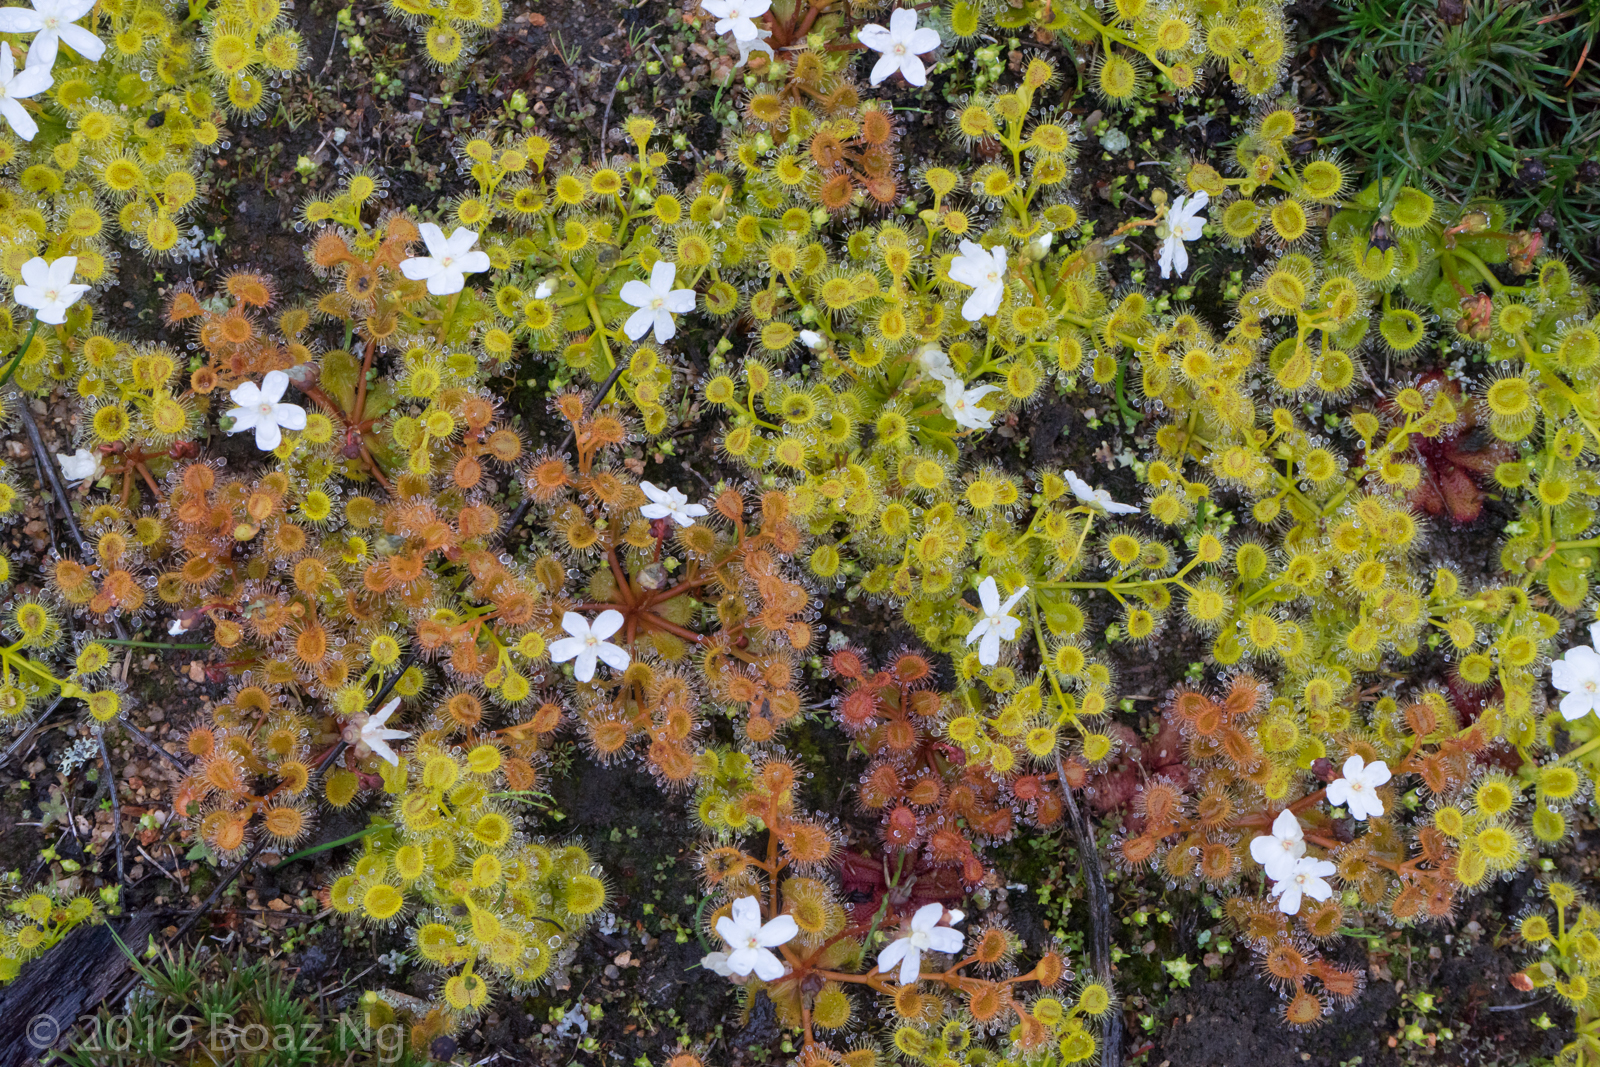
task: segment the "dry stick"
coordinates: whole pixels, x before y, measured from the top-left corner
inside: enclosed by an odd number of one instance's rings
[[[158,861],[145,850],[140,844],[137,849],[144,858],[150,862],[154,869],[175,883],[186,895],[188,887],[178,878],[174,872],[170,872]]]
[[[41,487],[47,483],[42,460],[36,451],[33,456],[39,481]],[[48,528],[52,550],[60,556],[60,550],[54,523],[49,523]]]
[[[120,808],[115,771],[103,726],[96,726],[95,732],[108,781],[113,828],[112,833],[115,846],[117,869],[117,881],[119,888],[124,888],[124,851],[120,828]]]
[[[28,435],[37,463],[42,470],[61,510],[68,529],[82,554],[89,556],[89,547],[78,524],[53,454],[45,446],[42,435],[30,409],[27,396],[19,395],[17,409]],[[117,793],[116,771],[101,726],[96,731],[110,791],[113,819],[112,831],[117,857],[117,881],[121,887],[123,876],[123,848],[120,825],[120,805]],[[130,637],[120,619],[113,619],[113,627],[119,639],[126,641]]]
[[[67,827],[76,844],[82,849],[83,845],[76,829],[76,816],[72,808],[70,795],[64,792],[62,794],[67,816]]]
[[[1085,884],[1091,931],[1090,947],[1092,963],[1099,981],[1113,989],[1110,930],[1111,912],[1109,893],[1102,873],[1093,824],[1077,802],[1072,788],[1068,784],[1059,752],[1056,759],[1058,782],[1062,792],[1070,826],[1075,837]],[[1100,1064],[1104,1067],[1122,1067],[1122,1021],[1120,1009],[1114,1008],[1107,1013],[1102,1029]]]
[[[163,748],[141,730],[125,720],[121,724],[126,730],[157,754],[164,758],[183,774],[187,775],[190,771],[189,767],[175,755]]]
[[[621,71],[606,102],[600,135],[600,153],[602,165],[608,166],[605,141],[608,130],[609,117],[617,90],[621,82],[627,75],[631,64],[623,63]]]
[[[81,552],[88,554],[89,548],[72,511],[69,498],[60,476],[53,456],[46,447],[25,396],[19,396],[17,408],[35,454],[39,459],[54,496],[61,507],[68,529]],[[120,620],[115,620],[119,638],[126,640],[128,636],[123,632]]]
[[[268,839],[264,835],[255,842],[248,854],[236,865],[232,868],[207,899],[184,923],[169,940],[178,941],[194,927],[202,916],[209,914],[213,906],[223,893],[265,847]]]
[[[336,52],[340,34],[342,28],[338,24],[338,20],[335,18],[335,31],[324,63],[318,75],[319,78],[327,73],[331,66],[331,62]]]
[[[586,412],[600,405],[617,381],[625,368],[619,358],[610,374],[585,407]],[[505,528],[503,539],[509,539],[514,530],[522,521],[531,506],[531,498],[525,496],[524,500],[520,503]],[[565,453],[575,440],[575,423],[556,450],[560,453]]]
[[[26,396],[18,395],[17,410],[28,436],[38,464],[44,473],[70,533],[80,552],[86,556],[90,554],[90,548],[78,524],[54,456],[45,445],[42,435],[30,409]],[[124,642],[129,641],[129,636],[120,618],[113,618],[112,623],[118,639]]]
[[[4,752],[0,754],[0,767],[3,767],[24,744],[31,740],[38,730],[50,716],[61,702],[62,698],[57,697],[55,701],[40,714]]]

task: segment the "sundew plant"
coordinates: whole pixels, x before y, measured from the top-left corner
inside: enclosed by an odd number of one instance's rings
[[[1495,884],[1538,874],[1537,898],[1515,928],[1523,982],[1577,1021],[1560,1063],[1600,1064],[1597,913],[1555,866],[1589,822],[1600,758],[1600,665],[1590,573],[1600,561],[1600,338],[1587,285],[1540,231],[1516,227],[1502,203],[1359,167],[1316,144],[1312,113],[1284,94],[1294,35],[1278,3],[958,0],[933,4],[701,0],[681,12],[695,47],[726,54],[728,119],[688,156],[655,114],[607,112],[599,151],[576,150],[509,110],[478,117],[453,143],[448,197],[405,206],[384,167],[351,167],[299,207],[305,272],[284,278],[229,255],[132,319],[111,304],[120,271],[172,267],[230,127],[265,120],[303,60],[301,36],[277,1],[40,3],[0,10],[0,343],[10,425],[32,424],[34,400],[67,404],[73,438],[39,460],[75,484],[74,534],[37,558],[1,558],[0,714],[19,731],[64,703],[103,735],[145,721],[119,658],[122,645],[202,642],[216,697],[183,715],[172,828],[220,876],[312,852],[329,861],[322,899],[331,920],[388,945],[418,973],[413,996],[372,987],[366,1009],[444,1056],[515,998],[565,990],[587,939],[617,930],[616,874],[544,808],[565,775],[643,775],[695,829],[697,972],[744,1022],[770,1012],[793,1061],[808,1066],[1118,1063],[1123,988],[1080,905],[1043,933],[990,904],[1021,844],[1070,837],[1084,884],[1207,899],[1277,996],[1276,1025],[1308,1031],[1362,1000],[1370,973],[1350,953],[1367,939],[1449,926]],[[1225,91],[1249,110],[1226,144],[1151,159],[1146,192],[1112,199],[1090,193],[1099,145],[1077,116],[1193,103]],[[0,981],[117,903],[109,893],[22,890],[0,932]],[[437,69],[471,70],[506,17],[498,3],[393,1]],[[1045,463],[1017,429],[1066,408],[1094,407],[1117,428],[1118,446]],[[652,1062],[699,1067],[720,1054],[687,1034]],[[27,511],[26,471],[16,463],[0,479],[0,514]],[[1458,532],[1493,518],[1496,548],[1472,559]],[[849,767],[838,797],[811,788],[819,762]],[[997,39],[1010,55],[972,71],[971,51]],[[1124,678],[1136,660],[1156,670],[1139,693]],[[1135,698],[1162,759],[1145,760]],[[862,900],[860,865],[884,880]]]

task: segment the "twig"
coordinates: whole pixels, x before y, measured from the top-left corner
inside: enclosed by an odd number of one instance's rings
[[[268,919],[276,918],[285,922],[304,923],[314,923],[322,920],[332,913],[332,909],[327,909],[321,912],[313,914],[308,914],[292,911],[275,911],[269,908],[251,908],[235,907],[229,910],[234,914],[255,918]]]
[[[41,433],[30,409],[27,396],[18,394],[17,410],[29,438],[31,445],[61,510],[67,527],[80,551],[86,557],[90,555],[90,548],[83,535],[75,516],[54,456],[45,445]],[[120,618],[112,620],[117,637],[125,642],[129,636]]]
[[[110,797],[112,820],[112,832],[115,848],[117,867],[117,882],[120,887],[124,887],[124,850],[121,836],[120,807],[117,786],[116,773],[103,727],[96,727],[95,732],[107,778]]]
[[[338,19],[334,18],[335,25],[334,32],[326,58],[322,68],[318,75],[319,78],[327,73],[331,66],[331,62],[336,50],[341,28],[338,23]]]
[[[177,877],[176,873],[167,871],[162,864],[148,853],[142,845],[137,845],[138,852],[158,871],[179,886],[180,890],[187,896],[188,887],[182,880]]]
[[[48,523],[48,529],[52,550],[59,556],[60,550],[55,523]],[[46,484],[46,478],[41,458],[36,450],[33,456],[40,485]]]
[[[0,767],[4,766],[18,750],[27,742],[31,740],[36,732],[44,723],[62,702],[62,698],[57,697],[22,733],[0,756]]]
[[[1101,868],[1093,824],[1077,803],[1074,792],[1067,782],[1063,763],[1058,752],[1056,760],[1058,783],[1062,792],[1069,825],[1075,837],[1085,884],[1091,933],[1090,944],[1091,958],[1098,980],[1111,989],[1112,973],[1110,923],[1112,914],[1109,895]],[[1100,1063],[1105,1067],[1122,1067],[1122,1019],[1120,1010],[1113,1008],[1107,1015],[1102,1026]]]
[[[599,406],[618,380],[625,367],[624,363],[619,359],[608,377],[585,406],[585,413]],[[525,497],[514,512],[506,526],[501,539],[508,539],[516,528],[522,521],[531,506],[531,498]],[[575,423],[556,450],[561,453],[565,453],[575,441]]]
[[[195,926],[203,915],[207,915],[224,892],[242,872],[245,868],[251,864],[268,843],[268,838],[262,835],[255,843],[248,854],[230,870],[203,904],[191,914],[179,928],[170,940],[175,941],[179,940]]]
[[[67,827],[75,843],[82,850],[82,842],[78,835],[75,823],[76,817],[72,807],[70,794],[63,789],[62,797],[67,815]]]
[[[163,757],[182,773],[186,775],[190,772],[188,766],[174,755],[163,748],[141,730],[125,720],[120,724],[138,740],[142,742],[157,754]]]
[[[42,471],[62,512],[65,523],[80,551],[87,558],[90,554],[90,549],[77,522],[54,456],[46,447],[25,395],[19,395],[17,409],[32,446],[37,464]],[[118,884],[122,887],[125,867],[120,822],[120,805],[115,782],[115,772],[102,726],[96,730],[110,793],[113,821],[112,831],[116,850]],[[187,769],[169,753],[157,746],[130,723],[123,722],[123,726],[187,773]],[[129,643],[129,635],[121,619],[113,618],[112,625],[117,637],[124,644]],[[121,676],[125,682],[132,654],[131,648]],[[59,696],[39,721],[43,720],[61,701]],[[18,740],[0,761],[2,765],[22,739]]]
[[[33,449],[52,491],[61,507],[66,525],[80,551],[87,555],[89,548],[70,505],[70,500],[61,479],[52,455],[47,448],[29,406],[27,395],[18,394],[17,399],[17,409]],[[126,634],[118,634],[125,639]]]
[[[603,403],[606,396],[618,381],[625,367],[624,363],[619,359],[608,377],[593,396],[586,407],[585,411],[592,411]],[[557,451],[564,452],[572,445],[575,439],[576,426],[572,426]]]
[[[379,964],[375,963],[363,971],[347,980],[341,985],[326,993],[319,992],[319,997],[329,997],[348,988],[367,974],[376,969]]]
[[[621,82],[626,76],[630,67],[629,63],[624,63],[618,77],[608,97],[603,115],[600,137],[600,153],[602,165],[608,166],[606,151],[606,138],[608,130],[609,117],[615,97]]]
[[[1500,1005],[1489,1006],[1487,1010],[1491,1012],[1505,1012],[1520,1011],[1537,1005],[1545,1001],[1549,995],[1544,995],[1522,1004]]]

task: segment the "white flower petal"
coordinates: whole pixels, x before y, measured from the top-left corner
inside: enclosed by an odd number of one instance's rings
[[[877,958],[877,967],[880,972],[886,974],[904,958],[910,947],[908,938],[900,938],[893,941],[880,952]]]
[[[909,946],[901,962],[898,978],[901,985],[910,985],[917,981],[920,973],[920,952]]]
[[[23,34],[39,32],[43,27],[43,19],[38,11],[15,7],[0,8],[0,33]]]
[[[304,408],[299,405],[280,403],[274,406],[272,417],[281,428],[299,431],[305,429],[307,422],[307,414]]]
[[[799,929],[795,919],[791,915],[782,914],[763,925],[756,935],[757,943],[765,947],[776,947],[788,943],[798,935]]]
[[[583,639],[575,637],[569,637],[553,641],[548,648],[552,662],[559,664],[574,659],[587,646],[587,642]]]
[[[660,344],[665,344],[674,336],[676,331],[675,322],[671,314],[664,308],[654,310],[654,331],[656,342]],[[640,309],[642,314],[644,309]]]
[[[775,982],[784,975],[786,968],[782,961],[773,953],[764,949],[757,949],[755,953],[755,961],[753,969],[756,977],[765,982]]]
[[[908,54],[901,60],[900,67],[901,73],[909,85],[916,87],[924,87],[927,83],[926,67],[922,60],[915,54]]]
[[[655,296],[654,292],[648,284],[641,280],[633,279],[624,283],[619,291],[619,296],[622,301],[634,307],[643,308],[649,307],[653,301]]]
[[[439,226],[430,222],[423,222],[418,225],[419,232],[431,256],[435,258],[442,258],[448,255],[448,242]]]
[[[401,273],[410,280],[429,280],[444,270],[443,266],[435,259],[428,257],[414,257],[403,261],[400,265]]]
[[[628,651],[617,645],[603,642],[593,646],[599,659],[618,672],[624,671],[631,665],[631,657]]]
[[[588,682],[592,680],[595,672],[598,660],[598,646],[586,642],[584,647],[573,660],[574,678],[580,682]]]
[[[255,439],[258,449],[264,452],[270,452],[276,449],[282,440],[281,430],[276,422],[263,418],[255,427]]]
[[[859,29],[857,35],[859,42],[868,48],[881,53],[892,49],[894,45],[894,37],[889,29],[879,24],[867,24]]]
[[[655,313],[648,307],[641,307],[628,318],[624,325],[624,332],[629,339],[636,341],[645,336],[653,327],[655,320]]]
[[[58,32],[61,40],[85,58],[93,62],[98,61],[103,55],[106,49],[105,43],[87,29],[76,25],[68,24],[62,26]]]

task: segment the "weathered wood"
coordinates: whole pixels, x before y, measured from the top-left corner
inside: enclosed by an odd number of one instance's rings
[[[129,971],[129,960],[113,938],[108,922],[77,928],[52,950],[25,965],[18,979],[0,991],[0,1067],[24,1067],[36,1063],[41,1053],[64,1037],[81,1017],[92,1012]],[[143,912],[115,920],[117,937],[136,951],[160,925],[159,912]]]

